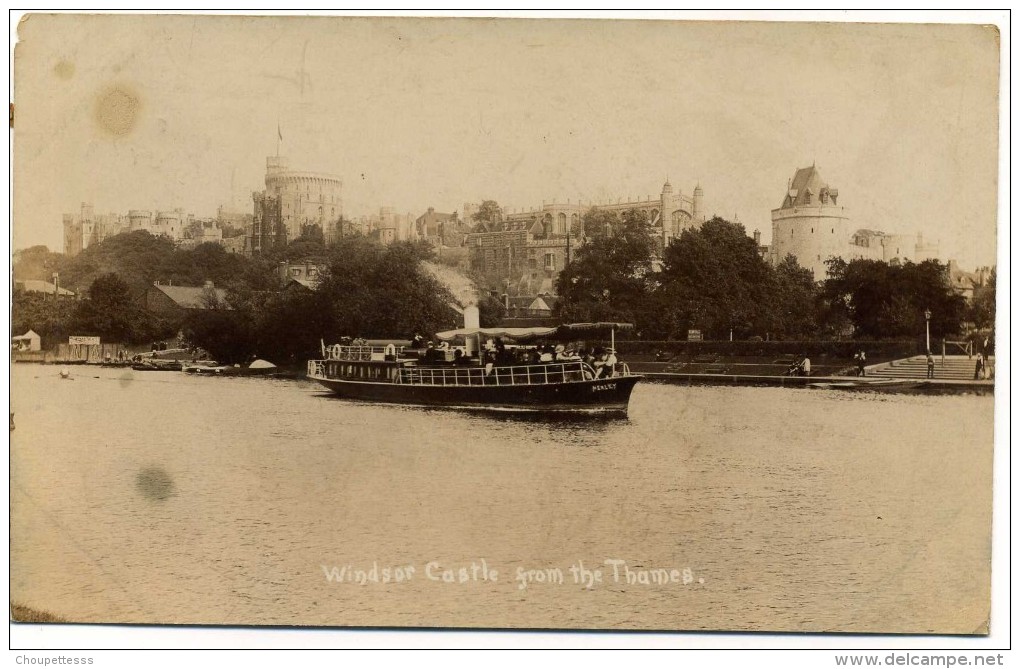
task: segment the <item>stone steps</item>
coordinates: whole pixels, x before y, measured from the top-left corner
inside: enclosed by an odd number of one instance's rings
[[[868,376],[886,378],[927,379],[927,365],[925,356],[916,356],[911,358],[893,361],[889,363],[877,366],[868,370]],[[965,356],[947,356],[943,364],[941,356],[935,356],[935,379],[974,380],[974,374],[976,359],[969,359]],[[994,358],[990,358],[988,362],[990,366],[994,366]]]

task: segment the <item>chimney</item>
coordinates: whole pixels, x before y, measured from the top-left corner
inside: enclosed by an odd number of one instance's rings
[[[755,229],[753,233],[753,235],[756,246],[761,246],[761,234],[760,230],[756,229]]]
[[[480,327],[480,323],[479,308],[475,305],[471,305],[464,307],[464,328],[476,328]]]

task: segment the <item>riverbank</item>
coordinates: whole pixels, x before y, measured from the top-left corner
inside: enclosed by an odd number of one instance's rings
[[[649,381],[677,385],[692,385],[770,387],[817,388],[868,392],[887,392],[921,394],[971,394],[986,395],[994,393],[994,382],[946,379],[919,380],[837,376],[772,376],[762,375],[647,372],[643,374]]]

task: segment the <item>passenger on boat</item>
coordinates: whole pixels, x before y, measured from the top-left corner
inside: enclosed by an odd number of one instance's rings
[[[604,367],[606,371],[604,376],[611,377],[615,376],[618,360],[614,348],[609,348],[607,351],[607,355]]]

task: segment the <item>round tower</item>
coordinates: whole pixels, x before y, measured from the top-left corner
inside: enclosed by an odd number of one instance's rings
[[[839,191],[825,183],[816,166],[798,169],[789,185],[781,206],[771,211],[772,225],[772,237],[770,259],[776,265],[788,255],[793,255],[801,266],[811,270],[816,281],[825,279],[827,271],[826,261],[831,257],[847,257],[852,234],[849,217],[845,207],[837,205]]]

